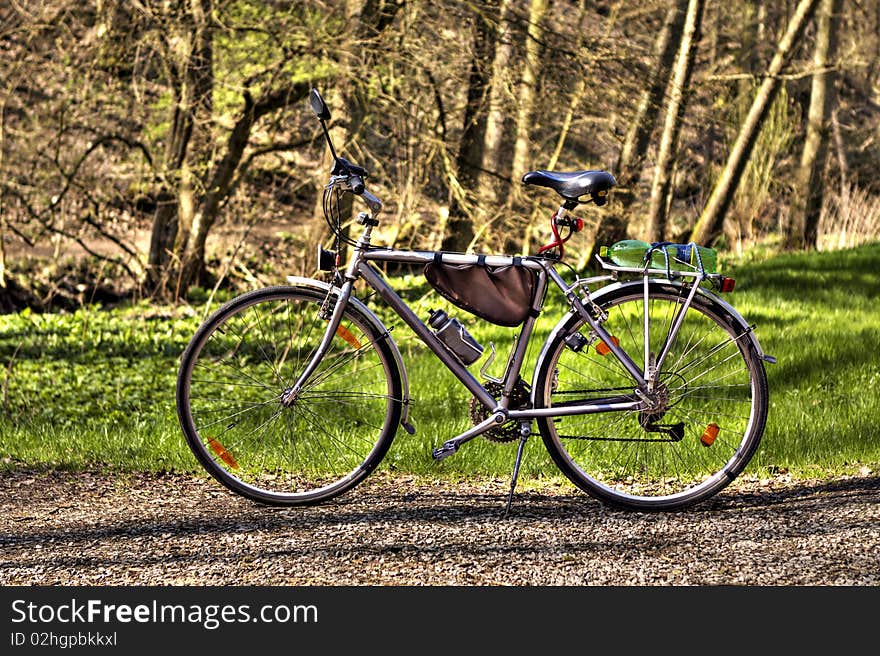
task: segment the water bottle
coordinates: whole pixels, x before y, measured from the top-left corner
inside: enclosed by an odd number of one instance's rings
[[[482,355],[484,348],[467,332],[465,328],[457,319],[450,317],[442,310],[430,310],[429,326],[435,329],[435,333],[443,342],[459,359],[464,365],[469,365],[475,362]]]
[[[652,252],[650,268],[666,270],[667,262],[663,250],[669,255],[669,268],[673,270],[699,270],[697,253],[699,253],[700,262],[707,273],[715,272],[717,265],[717,250],[689,244],[671,244],[666,244]],[[604,258],[608,258],[618,266],[634,268],[643,268],[645,263],[644,257],[647,250],[654,245],[640,240],[629,239],[616,242],[611,247],[605,246],[600,248],[599,255]]]

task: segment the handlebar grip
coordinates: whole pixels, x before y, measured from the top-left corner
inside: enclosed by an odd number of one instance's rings
[[[351,190],[355,195],[359,195],[363,194],[365,189],[365,185],[363,180],[361,176],[357,175],[352,175],[349,179],[349,183]]]

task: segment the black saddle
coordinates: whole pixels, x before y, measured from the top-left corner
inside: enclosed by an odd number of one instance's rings
[[[540,170],[526,173],[521,180],[525,184],[546,187],[552,189],[569,201],[577,201],[581,196],[590,195],[593,201],[598,205],[603,205],[606,201],[608,190],[617,184],[615,178],[608,172],[597,170],[566,172],[555,172]]]

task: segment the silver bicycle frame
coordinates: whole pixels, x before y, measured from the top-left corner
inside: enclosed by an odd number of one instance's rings
[[[521,265],[538,270],[538,286],[532,305],[533,312],[526,318],[517,337],[503,379],[503,393],[497,401],[471,373],[446,347],[390,286],[369,260],[418,264],[433,261],[434,252],[404,251],[381,249],[361,253],[362,262],[356,263],[355,270],[397,314],[490,413],[487,419],[456,437],[445,442],[442,448],[451,453],[464,443],[497,425],[510,421],[529,421],[535,418],[640,409],[643,401],[621,396],[562,407],[515,410],[508,409],[511,391],[519,377],[538,314],[542,308],[549,278],[563,289],[572,304],[606,344],[614,344],[608,334],[586,309],[571,288],[567,287],[554,269],[544,260],[523,258]],[[639,389],[646,386],[640,370],[624,352],[615,346],[617,356],[632,375]],[[458,264],[478,264],[478,256],[463,254],[443,254],[443,261]],[[513,258],[504,256],[485,256],[485,266],[504,266],[513,264]]]
[[[532,419],[540,418],[645,409],[645,397],[651,393],[655,377],[668,353],[704,275],[698,272],[681,272],[676,275],[694,278],[691,290],[673,321],[656,361],[652,363],[648,345],[650,330],[647,296],[649,275],[647,270],[610,266],[603,263],[603,267],[614,272],[641,273],[645,281],[645,339],[644,368],[640,368],[603,327],[602,311],[592,303],[585,281],[578,279],[570,286],[555,269],[553,260],[540,257],[520,257],[442,252],[440,261],[451,264],[496,267],[518,265],[537,271],[538,286],[532,302],[532,311],[523,323],[514,343],[502,381],[503,387],[501,398],[496,400],[395,291],[372,262],[386,262],[421,265],[434,261],[437,252],[370,248],[370,237],[373,225],[368,215],[362,215],[364,230],[355,247],[340,286],[331,287],[335,292],[335,305],[321,343],[292,389],[294,395],[314,371],[328,348],[352,293],[355,280],[362,278],[411,329],[489,413],[486,419],[453,439],[446,441],[438,451],[452,453],[462,444],[496,426],[512,420],[521,422],[525,435]],[[520,376],[529,343],[551,281],[561,290],[573,312],[580,316],[598,339],[602,340],[633,380],[633,393],[549,408],[509,409],[510,397]]]
[[[550,280],[560,288],[572,309],[580,315],[598,338],[605,342],[633,379],[635,388],[644,393],[649,387],[643,372],[622,349],[617,346],[604,328],[598,316],[583,303],[577,292],[584,291],[589,302],[589,292],[578,282],[569,286],[553,267],[552,260],[535,257],[516,258],[519,265],[537,271],[538,286],[532,302],[532,311],[523,323],[517,336],[502,379],[503,387],[501,398],[496,400],[384,279],[381,273],[371,262],[389,262],[405,264],[426,264],[434,260],[435,252],[369,248],[372,225],[366,220],[364,230],[353,251],[342,284],[336,293],[336,303],[324,337],[313,358],[295,384],[293,389],[298,390],[314,370],[326,350],[340,320],[356,279],[361,278],[378,294],[465,387],[489,412],[487,419],[447,442],[441,448],[453,453],[462,444],[497,425],[513,420],[522,422],[525,428],[534,418],[642,409],[643,401],[632,396],[616,396],[552,408],[509,409],[510,397],[520,375],[537,317],[541,312]],[[452,264],[469,264],[492,267],[514,265],[514,258],[510,256],[443,253],[441,261]]]
[[[547,259],[522,257],[520,265],[538,271],[538,285],[532,305],[533,312],[525,320],[515,342],[514,349],[503,378],[504,392],[500,401],[496,401],[484,388],[394,291],[375,268],[368,261],[380,261],[415,264],[426,264],[434,259],[434,251],[402,251],[390,249],[377,249],[362,253],[362,261],[355,270],[374,289],[480,402],[489,410],[506,412],[509,418],[524,419],[546,416],[556,416],[622,409],[618,407],[608,408],[603,405],[591,404],[576,405],[555,409],[507,411],[508,398],[520,373],[536,319],[542,308],[549,281],[553,281],[563,292],[572,308],[580,314],[602,340],[606,342],[640,388],[645,387],[646,381],[641,370],[622,349],[616,346],[608,333],[581,301],[576,292],[580,285],[568,286]],[[478,265],[481,260],[485,266],[512,266],[514,258],[509,256],[487,256],[453,253],[443,253],[442,261],[446,263]]]

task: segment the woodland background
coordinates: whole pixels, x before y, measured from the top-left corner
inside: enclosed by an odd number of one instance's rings
[[[174,300],[208,287],[238,288],[283,281],[284,274],[314,274],[316,244],[329,238],[319,207],[330,158],[306,96],[316,86],[332,107],[331,131],[340,152],[369,170],[368,187],[386,203],[378,240],[396,247],[531,253],[548,240],[547,217],[559,205],[552,191],[525,187],[519,182],[526,170],[606,169],[619,180],[607,206],[579,208],[588,228],[568,248],[572,264],[586,269],[597,246],[625,237],[712,244],[730,258],[784,250],[839,249],[878,239],[880,225],[880,3],[875,0],[648,0],[642,3],[607,0],[87,0],[4,0],[0,7],[0,306],[5,311],[132,299]]]

